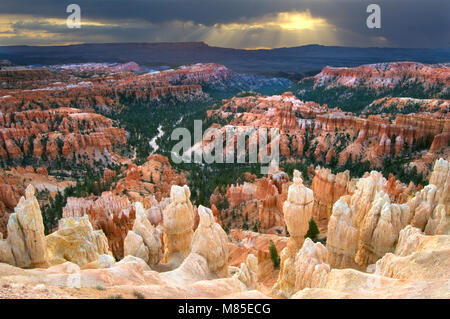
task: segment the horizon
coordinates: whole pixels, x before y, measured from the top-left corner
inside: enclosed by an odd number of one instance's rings
[[[449,46],[450,32],[450,22],[446,13],[450,11],[450,2],[443,0],[432,0],[425,3],[419,0],[377,1],[380,10],[379,23],[375,26],[369,26],[371,1],[347,0],[226,0],[209,1],[201,0],[132,0],[128,1],[78,0],[72,5],[62,4],[56,0],[4,0],[0,5],[0,46],[55,46],[94,43],[147,43],[204,42],[216,47],[252,50],[297,47],[314,43],[322,46],[409,48],[440,48]],[[77,25],[68,26],[71,18]]]
[[[120,44],[124,45],[145,44],[203,44],[209,47],[214,48],[241,50],[253,51],[264,50],[289,49],[296,48],[317,46],[315,47],[342,48],[369,49],[402,49],[406,50],[425,49],[435,50],[438,49],[450,49],[450,44],[446,46],[436,47],[407,47],[375,46],[356,46],[334,45],[326,45],[315,43],[305,44],[293,46],[284,46],[269,48],[270,47],[250,48],[237,48],[213,45],[209,44],[204,41],[171,41],[151,42],[153,41],[145,42],[129,42],[123,41],[121,42],[83,42],[75,43],[53,44],[38,44],[32,45],[24,44],[4,45],[0,44],[0,47],[65,47],[69,46],[92,45],[105,45]]]

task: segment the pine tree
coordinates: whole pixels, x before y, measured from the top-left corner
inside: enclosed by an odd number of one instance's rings
[[[270,254],[270,257],[273,264],[274,269],[278,269],[280,264],[280,258],[278,254],[277,249],[273,241],[271,239],[270,242],[269,250]]]
[[[312,217],[309,222],[309,228],[307,233],[305,236],[305,238],[308,238],[315,239],[319,233],[319,230],[316,223]]]
[[[257,220],[253,227],[253,232],[259,232],[259,230],[260,222],[258,221]]]

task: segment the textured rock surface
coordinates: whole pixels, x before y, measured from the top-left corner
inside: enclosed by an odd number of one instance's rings
[[[247,231],[237,230],[234,229],[230,231],[229,236],[231,241],[228,246],[230,254],[229,261],[230,266],[233,266],[237,268],[242,268],[242,264],[247,263],[247,258],[249,255],[253,255],[257,257],[257,281],[260,285],[260,287],[266,287],[270,288],[274,285],[278,278],[278,269],[274,269],[273,263],[270,258],[269,247],[272,240],[279,254],[286,246],[289,238],[271,234],[264,234]]]
[[[139,103],[149,103],[163,98],[173,101],[187,101],[197,98],[206,98],[199,84],[213,80],[225,79],[231,71],[222,66],[214,64],[197,64],[177,69],[172,69],[154,73],[136,74],[130,73],[128,68],[113,69],[107,66],[101,66],[97,68],[86,68],[75,65],[68,65],[50,67],[50,71],[60,75],[65,84],[54,82],[43,81],[23,83],[27,88],[32,86],[33,90],[24,90],[11,92],[4,90],[8,95],[3,101],[5,110],[16,110],[21,103],[24,109],[36,108],[41,104],[45,109],[53,105],[64,106],[78,105],[84,108],[98,106],[105,108],[118,108],[122,106],[120,97],[126,96],[130,102]],[[98,72],[102,72],[104,75],[92,80],[92,77]],[[59,67],[64,68],[63,73]],[[72,80],[67,80],[72,75]]]
[[[320,243],[315,243],[307,237],[302,247],[297,254],[295,258],[295,271],[296,275],[295,288],[295,292],[306,288],[322,287],[326,281],[327,276],[330,271],[330,267],[327,263],[327,249]]]
[[[450,235],[425,235],[418,229],[409,225],[400,232],[398,243],[395,252],[385,254],[375,265],[373,273],[365,273],[351,269],[332,269],[328,274],[325,280],[312,289],[305,289],[297,292],[292,298],[441,298],[448,299],[450,295],[448,288],[448,284],[450,276],[449,268],[450,254]]]
[[[10,217],[8,223],[8,236],[6,240],[1,240],[1,246],[0,261],[4,262],[24,268],[43,267],[48,267],[48,262],[46,244],[43,221],[39,205],[35,195],[35,188],[30,184],[25,191],[25,196],[21,197],[18,203]]]
[[[280,271],[279,278],[274,288],[282,294],[288,296],[292,295],[295,289],[296,277],[295,267],[296,255],[298,251],[302,246],[304,241],[304,237],[308,230],[314,204],[313,192],[303,185],[303,181],[300,172],[296,170],[294,172],[293,184],[289,187],[288,196],[283,207],[285,222],[290,235],[287,247],[281,252],[280,261]]]
[[[318,74],[314,78],[315,86],[324,86],[328,88],[341,86],[348,87],[354,87],[363,86],[367,88],[378,90],[392,89],[398,86],[406,86],[411,83],[421,83],[425,88],[433,87],[441,89],[440,93],[444,93],[446,88],[450,80],[450,70],[447,63],[441,64],[429,65],[412,62],[393,62],[389,63],[380,63],[360,66],[352,68],[340,68],[326,67]]]
[[[111,155],[114,145],[124,144],[126,141],[125,130],[113,127],[112,120],[98,114],[73,108],[66,107],[49,110],[32,110],[13,113],[14,117],[9,113],[0,116],[0,124],[2,131],[0,138],[0,158],[18,158],[30,156],[40,160],[44,156],[49,159],[55,159],[61,157],[80,161],[87,156],[90,161],[101,160],[109,164],[112,160]]]
[[[214,221],[214,217],[211,210],[205,207],[200,205],[198,209],[200,220],[198,227],[195,232],[192,240],[191,253],[195,253],[204,257],[208,263],[209,271],[219,277],[228,277],[228,263],[229,253],[227,243],[228,243],[228,239],[227,235],[220,225]]]
[[[398,98],[386,97],[374,101],[365,109],[368,111],[380,113],[386,112],[387,113],[392,110],[400,111],[404,110],[405,112],[410,107],[412,111],[419,112],[417,111],[426,112],[446,112],[450,107],[450,101],[445,99],[422,99],[403,97]]]
[[[394,250],[397,242],[399,231],[410,223],[411,217],[410,208],[405,204],[393,204],[385,190],[386,181],[380,173],[374,171],[357,182],[356,189],[353,195],[342,197],[335,203],[328,227],[327,247],[329,255],[328,257],[330,265],[334,268],[353,268],[362,269],[375,262],[386,253]]]
[[[325,220],[329,220],[332,210],[333,204],[342,196],[351,193],[350,176],[349,171],[341,172],[334,176],[329,169],[321,168],[319,165],[315,170],[315,174],[312,182],[311,189],[314,194],[314,203],[313,216],[317,221],[325,219]]]
[[[373,205],[364,218],[360,226],[359,245],[355,260],[357,264],[363,267],[374,263],[386,253],[394,250],[397,242],[399,231],[408,224],[411,218],[409,207],[405,204],[399,205],[395,204],[391,204],[388,195],[383,192],[378,192],[375,198]]]
[[[77,198],[73,198],[69,197],[66,205],[63,209],[63,218],[78,218],[83,216],[87,216],[94,229],[103,231],[107,238],[110,249],[116,258],[123,258],[124,254],[123,244],[128,231],[132,229],[135,216],[135,210],[127,197],[123,196],[118,196],[110,192],[104,192],[97,199]]]
[[[237,179],[236,184],[227,185],[226,190],[220,186],[216,188],[210,198],[210,202],[219,210],[220,216],[220,223],[229,229],[237,229],[242,228],[245,223],[249,229],[258,230],[258,232],[272,234],[285,234],[285,226],[282,209],[284,201],[286,200],[288,187],[290,183],[288,175],[276,166],[267,176],[257,179],[256,176],[246,172],[243,177],[243,184],[241,176]]]
[[[409,226],[401,231],[401,239],[395,253],[388,253],[376,263],[376,272],[384,276],[397,279],[410,280],[435,281],[446,280],[450,279],[450,236],[446,235],[438,235],[428,236],[421,233],[419,229]]]
[[[249,290],[238,278],[223,278],[215,279],[207,276],[208,267],[204,258],[196,254],[192,254],[193,258],[185,262],[186,266],[169,272],[159,273],[150,269],[146,263],[138,258],[129,256],[107,268],[99,268],[81,269],[76,265],[68,262],[45,269],[25,270],[0,263],[1,296],[10,297],[20,292],[24,298],[43,298],[43,294],[36,291],[30,295],[31,287],[39,286],[46,289],[47,298],[55,297],[76,298],[109,298],[113,295],[120,295],[124,298],[136,299],[136,291],[147,298],[268,298],[257,290]],[[75,286],[72,278],[77,278]],[[99,290],[95,287],[105,287]],[[80,287],[74,290],[73,287]]]
[[[353,224],[351,210],[349,206],[350,197],[348,196],[341,197],[334,205],[332,214],[328,226],[328,233],[326,246],[328,250],[328,260],[330,265],[334,268],[345,268],[349,267],[354,268],[358,268],[354,260],[354,256],[356,255],[358,247],[358,235],[359,235],[357,226]]]
[[[164,260],[170,264],[180,264],[189,253],[193,235],[194,219],[194,210],[190,200],[190,190],[186,185],[182,187],[174,185],[171,189],[170,198],[170,204],[164,209],[163,214],[164,243],[165,251]]]
[[[295,170],[294,173],[293,185],[289,186],[287,201],[284,202],[283,209],[285,221],[291,238],[297,243],[302,244],[304,239],[304,236],[307,232],[309,225],[308,223],[312,216],[313,204],[313,192],[303,185],[303,180],[299,171]]]
[[[133,203],[142,202],[145,210],[145,214],[151,223],[156,226],[162,222],[163,215],[162,211],[167,204],[171,186],[175,184],[181,185],[186,183],[185,175],[176,173],[165,156],[155,154],[148,157],[146,162],[139,166],[131,164],[118,175],[118,179],[110,191],[103,192],[98,198],[68,198],[67,203],[63,210],[63,217],[79,217],[87,214],[94,229],[102,229],[108,239],[109,246],[115,257],[119,259],[124,257],[124,249],[123,244],[128,232],[132,230],[136,212]],[[111,174],[104,170],[106,175]],[[150,180],[154,181],[152,183],[146,182]]]
[[[425,231],[426,234],[450,234],[450,163],[444,159],[440,159],[435,162],[431,176],[429,185],[417,193],[415,197],[408,201],[408,205],[413,215],[411,225]]]
[[[42,192],[48,193],[51,197],[58,191],[62,192],[65,188],[74,184],[71,180],[61,180],[49,175],[46,169],[42,167],[39,167],[35,169],[31,166],[23,167],[18,166],[7,169],[0,169],[0,232],[3,233],[3,237],[6,238],[8,234],[7,230],[7,226],[10,214],[14,212],[14,209],[17,205],[21,196],[25,196],[25,190],[29,185],[33,185],[37,193]],[[43,200],[39,199],[41,205]]]
[[[107,239],[102,230],[94,230],[87,216],[76,218],[64,218],[59,221],[58,230],[46,237],[50,264],[60,264],[69,261],[81,266],[97,260],[99,256],[105,254],[112,255],[109,249]]]
[[[139,166],[132,164],[128,165],[128,169],[122,173],[126,176],[118,180],[113,191],[116,193],[126,195],[133,201],[141,201],[145,204],[144,199],[152,194],[158,202],[169,196],[172,185],[184,185],[187,183],[186,178],[183,174],[176,173],[170,164],[167,157],[157,154],[153,154],[148,157],[146,162]],[[131,197],[130,194],[138,194],[134,197]],[[147,182],[152,180],[152,183]]]
[[[252,254],[249,254],[246,259],[245,263],[241,263],[240,268],[239,267],[234,275],[234,276],[240,280],[242,282],[249,288],[256,288],[258,285],[258,261],[257,257]]]
[[[441,111],[430,113],[417,111],[407,114],[397,114],[398,109],[393,111],[394,119],[384,113],[359,116],[350,112],[344,112],[339,109],[300,100],[290,93],[285,93],[281,95],[267,96],[256,95],[248,97],[236,97],[223,101],[219,109],[207,111],[207,115],[216,127],[221,127],[222,131],[232,128],[236,135],[249,134],[253,128],[278,128],[280,132],[280,155],[289,159],[298,160],[307,156],[334,166],[344,166],[350,159],[353,163],[367,161],[374,167],[383,167],[383,157],[400,157],[407,154],[413,158],[413,163],[424,176],[428,176],[430,169],[429,163],[442,156],[442,152],[448,156],[448,137],[450,133],[450,119],[448,115],[448,107]],[[416,72],[420,73],[423,81],[430,76],[435,79],[448,76],[449,65],[433,66],[425,66],[419,71],[415,69],[416,65],[413,63],[406,67],[407,71],[393,63],[380,68],[381,75],[385,72],[392,74],[397,80],[388,79],[387,83],[376,77],[369,80],[370,84],[377,86],[396,82],[407,74],[407,83],[416,81]],[[449,88],[439,80],[425,85],[430,89],[442,89],[441,94]],[[356,70],[352,77],[359,84],[372,76]],[[354,70],[338,69],[336,77],[340,77],[342,72],[352,74]],[[419,148],[426,148],[429,152],[414,152]],[[333,75],[329,83],[324,84],[325,88],[329,84],[334,86]],[[203,140],[202,144],[207,144],[211,141]],[[444,75],[438,74],[442,68]],[[370,68],[374,66],[364,66]]]
[[[136,218],[134,222],[133,229],[128,232],[124,242],[124,256],[130,255],[138,257],[142,259],[150,265],[157,264],[161,259],[163,254],[162,249],[161,236],[157,230],[150,222],[141,203],[137,202],[136,204]]]
[[[449,229],[448,204],[448,190],[449,170],[447,161],[441,159],[436,162],[430,179],[430,183],[405,204],[392,203],[388,193],[389,182],[384,179],[380,173],[374,171],[357,181],[356,189],[353,195],[343,196],[335,203],[328,227],[328,234],[327,243],[329,264],[334,268],[348,268],[365,269],[368,265],[373,264],[387,253],[394,252],[401,230],[410,224],[429,234],[448,234]]]

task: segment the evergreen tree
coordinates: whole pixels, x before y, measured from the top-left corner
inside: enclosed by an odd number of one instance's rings
[[[280,258],[278,254],[277,249],[273,241],[271,239],[270,242],[269,248],[270,256],[274,269],[278,269],[280,264]]]
[[[309,228],[307,233],[305,236],[305,238],[308,238],[315,239],[319,233],[319,230],[316,223],[312,217],[309,222]]]

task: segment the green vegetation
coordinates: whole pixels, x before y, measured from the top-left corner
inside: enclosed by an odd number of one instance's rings
[[[229,208],[229,203],[227,197],[223,197],[225,198],[220,202],[217,205],[217,209],[220,211],[224,210]]]
[[[383,168],[382,172],[384,177],[388,178],[391,172],[397,179],[406,184],[412,181],[415,185],[420,184],[425,187],[428,183],[428,181],[424,179],[423,173],[418,173],[416,165],[411,168],[407,166],[408,160],[407,158],[397,158],[393,159],[386,157],[383,161]]]
[[[403,85],[399,85],[392,89],[386,89],[379,91],[367,88],[362,85],[356,88],[345,87],[341,86],[337,87],[327,88],[319,86],[314,88],[314,79],[310,79],[297,83],[292,87],[292,91],[300,98],[304,100],[313,101],[320,104],[326,104],[330,107],[338,107],[345,111],[357,113],[361,111],[375,100],[384,97],[399,97],[424,98],[437,97],[445,99],[450,98],[450,93],[440,94],[443,84],[439,84],[430,88],[425,88],[422,84],[417,82],[411,83],[409,82]],[[410,113],[418,107],[413,105],[401,111],[401,113]]]
[[[67,197],[87,197],[90,195],[101,195],[102,192],[110,189],[111,184],[102,181],[103,172],[95,170],[89,166],[86,166],[85,174],[82,179],[78,180],[75,186],[66,187],[63,192],[57,192],[57,193],[54,199],[50,197],[48,199],[48,203],[42,206],[41,209],[45,231],[45,234],[49,234],[58,224],[58,220],[62,218],[63,209],[67,202]],[[120,165],[111,166],[111,169],[115,169],[117,176],[120,171]]]
[[[419,103],[413,102],[415,103],[408,103],[402,107],[400,108],[399,108],[397,103],[393,103],[388,107],[382,108],[382,104],[383,103],[379,104],[372,105],[372,107],[366,114],[368,115],[384,113],[388,113],[393,115],[400,114],[407,114],[420,112],[421,108],[421,104]]]
[[[362,87],[357,89],[351,88],[339,87],[327,89],[323,87],[313,88],[314,82],[311,78],[302,82],[300,82],[294,87],[294,91],[298,97],[304,100],[311,101],[321,104],[327,104],[330,108],[338,107],[345,111],[356,112],[360,111],[378,97],[377,94],[372,91]]]
[[[260,221],[258,221],[260,220],[256,221],[253,227],[252,231],[255,232],[259,232],[260,225]]]
[[[280,258],[278,254],[277,249],[273,241],[271,239],[270,242],[269,248],[270,256],[274,269],[278,269],[280,265]]]
[[[305,163],[301,162],[288,162],[290,163],[283,162],[279,164],[280,169],[281,169],[289,175],[290,179],[292,179],[294,170],[296,169],[301,172],[302,176],[303,182],[306,185],[310,185],[312,181],[309,176],[308,172],[307,172],[309,164],[306,160]]]
[[[319,230],[316,223],[312,217],[309,222],[309,228],[306,235],[305,234],[305,238],[309,238],[313,240],[319,235]]]
[[[231,97],[234,92],[215,91],[210,88],[204,90],[211,95],[209,99],[201,99],[191,102],[178,102],[171,100],[158,101],[157,103],[137,104],[123,96],[121,102],[127,105],[121,112],[108,115],[121,127],[129,133],[127,145],[120,148],[120,153],[130,155],[135,153],[135,163],[139,165],[145,162],[147,157],[153,150],[149,143],[152,138],[157,135],[160,126],[164,134],[155,141],[159,147],[157,153],[168,157],[171,164],[176,171],[184,173],[187,177],[189,186],[191,190],[191,199],[194,204],[209,206],[209,198],[215,188],[244,182],[243,173],[248,172],[255,174],[257,178],[263,177],[260,173],[261,164],[236,163],[232,165],[217,163],[203,165],[195,163],[183,163],[177,164],[172,161],[170,152],[178,140],[172,140],[170,135],[175,127],[185,127],[191,134],[191,145],[195,144],[194,137],[194,120],[202,120],[203,132],[213,124],[225,125],[232,119],[233,115],[228,118],[216,117],[206,117],[206,110],[219,109],[222,105],[221,99]],[[307,172],[310,165],[320,165],[331,169],[334,174],[348,169],[352,177],[360,177],[366,172],[377,168],[371,167],[370,162],[350,159],[342,166],[338,166],[338,155],[353,141],[349,135],[337,132],[333,135],[327,136],[329,143],[333,145],[337,154],[329,164],[317,160],[313,154],[318,144],[314,142],[314,134],[312,129],[308,128],[305,133],[304,140],[304,156],[292,155],[294,162],[287,162],[285,158],[281,157],[280,167],[292,178],[294,168],[302,172],[305,185],[310,185],[311,181]],[[350,89],[340,87],[328,90],[312,88],[312,80],[307,80],[297,85],[296,89],[302,99],[315,101],[319,103],[326,103],[331,107],[338,106],[345,110],[358,112],[375,99],[388,94],[401,95],[404,91],[422,98],[424,88],[420,85],[411,84],[407,87],[398,88],[378,94],[364,88]],[[414,170],[405,170],[402,164],[395,160],[386,172],[392,172],[398,179],[405,181],[409,178],[409,174],[413,174],[413,181],[422,183],[426,182],[420,174],[415,174]],[[422,141],[413,146],[413,152],[428,148],[433,138],[425,137]],[[222,211],[229,207],[229,203],[224,201],[218,204],[218,209]],[[259,93],[244,91],[237,96],[255,96]],[[250,225],[244,222],[244,229],[257,229],[259,225]],[[294,136],[288,136],[291,145]]]
[[[189,129],[188,125],[192,126],[193,133],[193,120],[206,118],[206,111],[210,103],[203,101],[198,102],[180,103],[174,105],[134,105],[126,107],[119,113],[115,113],[109,116],[120,123],[119,126],[126,130],[129,134],[127,141],[128,153],[131,153],[132,148],[136,150],[136,156],[135,163],[139,165],[145,162],[150,153],[154,151],[149,143],[152,138],[158,134],[158,128],[161,124],[161,129],[165,132],[171,133],[174,128],[179,127],[186,127]],[[156,144],[159,146],[158,153],[163,153],[167,156],[172,147],[177,142],[171,143],[169,134],[165,134],[163,137],[156,140]],[[189,118],[192,123],[188,123]]]
[[[261,94],[251,91],[243,91],[245,92],[241,92],[237,94],[236,93],[236,97],[247,97],[251,96],[255,97],[260,95]]]
[[[138,299],[146,299],[144,294],[143,294],[138,291],[134,290],[133,293],[134,296]]]

